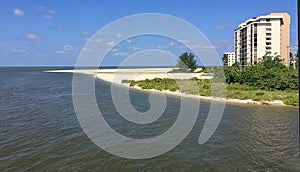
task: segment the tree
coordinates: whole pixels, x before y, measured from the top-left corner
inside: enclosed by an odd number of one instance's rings
[[[294,63],[293,54],[290,50],[289,54],[290,64],[291,69],[292,68],[294,64],[292,63]]]
[[[281,60],[279,55],[275,56],[271,56],[266,54],[267,55],[263,56],[263,60],[262,64],[265,68],[269,69],[273,68],[273,69],[278,67],[281,68],[285,68],[285,66],[282,62],[282,60]]]
[[[223,63],[224,66],[228,66],[228,54],[224,54],[222,59]]]
[[[186,72],[193,72],[197,68],[196,64],[196,60],[194,59],[194,55],[191,53],[186,52],[184,53],[183,54],[179,56],[179,60],[177,60],[178,64],[177,62],[177,68],[178,66],[180,70]]]
[[[226,80],[226,83],[238,83],[240,80],[242,70],[241,72],[240,67],[240,66],[238,62],[235,63],[231,66],[224,67],[224,72]]]
[[[298,66],[299,54],[299,50],[297,50],[295,57],[295,67],[297,70]]]
[[[274,56],[266,55],[263,57],[263,61],[256,63],[258,64],[250,65],[245,67],[241,70],[239,67],[238,63],[231,66],[224,67],[224,71],[227,83],[232,84],[230,83],[237,84],[244,84],[256,88],[267,90],[297,90],[299,85],[298,82],[298,71],[285,66],[282,62],[279,56]]]
[[[236,63],[233,63],[232,67],[239,68],[240,68],[240,63],[238,62],[234,62]]]

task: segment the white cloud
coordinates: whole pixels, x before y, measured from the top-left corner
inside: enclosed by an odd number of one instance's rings
[[[42,16],[46,19],[52,19],[54,17],[52,15],[46,14]]]
[[[195,47],[191,46],[189,47],[196,48],[197,48],[204,51],[211,51],[215,49],[222,49],[220,50],[227,49],[224,51],[233,51],[234,47],[233,49],[234,42],[232,41],[226,40],[223,40],[209,44],[196,45],[195,43]]]
[[[44,15],[44,18],[47,19],[52,19],[53,18],[55,13],[57,12],[53,10],[49,10],[48,9],[47,14]]]
[[[139,47],[138,47],[132,47],[132,50],[137,51],[139,51],[143,49]]]
[[[114,52],[118,52],[119,50],[115,48],[114,48],[110,51]]]
[[[99,38],[97,39],[93,39],[94,42],[98,42],[98,43],[103,41],[101,40],[103,39]]]
[[[115,44],[112,40],[111,42],[108,42],[107,45],[113,46]]]
[[[225,25],[219,25],[218,24],[217,29],[221,30],[225,30],[230,28],[231,27],[227,24],[223,24]]]
[[[131,39],[127,39],[126,42],[128,43],[132,43],[132,40]]]
[[[13,11],[15,16],[21,17],[25,15],[24,11],[20,10],[22,9],[15,8]]]
[[[173,42],[171,42],[170,41],[169,46],[173,46],[177,44]]]
[[[160,49],[167,49],[173,46],[169,44],[166,45],[159,45],[155,48]]]
[[[88,41],[95,43],[93,42],[98,43],[99,43],[103,41],[101,38],[96,38],[90,39],[92,38],[86,38],[86,41],[90,42]]]
[[[64,51],[60,50],[58,51],[54,52],[57,54],[66,54],[66,52]]]
[[[117,52],[113,54],[116,56],[125,56],[129,55],[125,52]]]
[[[179,43],[172,41],[168,43],[167,44],[161,45],[156,46],[157,49],[167,49],[171,48],[175,46],[181,46]],[[181,42],[189,43],[191,42],[189,42],[184,40]]]
[[[201,46],[201,50],[211,50],[219,48],[217,45],[216,45],[206,44],[208,45],[203,45]]]
[[[31,33],[28,33],[25,35],[27,39],[31,41],[34,40],[38,40],[41,38],[35,34]]]
[[[63,51],[67,52],[72,51],[74,50],[72,46],[70,45],[64,45],[63,50]]]
[[[118,38],[122,38],[123,37],[122,34],[119,33],[115,36]]]
[[[188,48],[196,49],[205,50],[210,50],[216,48],[216,46],[208,43],[203,43],[205,44],[201,43],[195,42],[188,40],[179,40],[179,43],[180,41],[183,45],[181,46],[184,46]]]
[[[93,51],[92,50],[92,49],[84,47],[83,49],[82,47],[82,51],[89,52]]]
[[[46,11],[50,14],[54,15],[56,12],[57,11],[51,10]]]
[[[25,53],[27,51],[24,49],[17,49],[13,48],[12,47],[11,52],[16,53]]]
[[[179,40],[177,41],[183,44],[187,44],[193,42],[189,40]]]
[[[213,43],[213,46],[216,48],[223,48],[232,49],[234,44],[234,42],[229,40],[221,40],[221,41]]]
[[[180,41],[183,45],[181,46],[194,49],[197,49],[201,51],[211,51],[216,48],[218,48],[219,45],[216,45],[220,43],[213,44],[205,43],[201,43],[195,42],[188,40],[179,40],[179,43]]]
[[[21,49],[13,48],[12,47],[11,52],[18,56],[27,56],[29,54],[26,49]]]
[[[43,11],[45,11],[47,9],[43,6],[40,6],[36,7],[36,10],[40,12]]]
[[[88,36],[89,38],[92,34],[89,32],[83,31],[85,32],[82,32],[83,37],[84,36]]]
[[[43,6],[39,6],[38,8],[37,6],[37,11],[42,12],[40,13],[44,13],[43,17],[46,19],[52,19],[56,13],[57,12],[51,9],[48,9]]]
[[[66,53],[71,52],[75,49],[70,45],[64,45],[62,50],[59,50],[54,53],[59,54],[68,54]]]

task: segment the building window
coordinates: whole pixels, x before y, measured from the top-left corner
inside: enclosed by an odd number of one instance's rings
[[[267,22],[270,22],[270,19],[266,19]]]
[[[266,40],[271,40],[271,37],[267,37]]]
[[[266,36],[271,36],[271,33],[266,33]]]
[[[271,45],[271,42],[266,42],[266,45]]]
[[[271,31],[273,29],[270,28],[266,28],[266,31]]]
[[[270,50],[272,48],[270,47],[266,47],[267,50]]]

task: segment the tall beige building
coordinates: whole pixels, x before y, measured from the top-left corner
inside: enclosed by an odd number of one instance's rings
[[[280,55],[281,58],[286,66],[289,66],[290,62],[289,57],[290,35],[290,17],[288,13],[272,13],[265,16],[261,16],[256,18],[252,18],[243,23],[239,25],[239,28],[235,30],[235,56],[237,61],[243,66],[254,64],[262,60],[262,57],[267,54],[269,54],[273,56]]]

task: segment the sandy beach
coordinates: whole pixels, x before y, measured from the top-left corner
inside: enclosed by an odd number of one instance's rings
[[[189,79],[195,77],[202,79],[211,79],[211,76],[204,76],[203,73],[192,73],[188,74],[184,73],[167,73],[175,68],[137,68],[133,69],[102,69],[94,70],[96,69],[65,70],[50,70],[44,72],[65,73],[75,73],[73,72],[92,75],[102,80],[116,84],[118,84],[122,86],[129,87],[129,83],[122,83],[122,80],[141,80],[159,78],[166,78],[185,79]],[[201,99],[216,101],[225,101],[229,103],[249,104],[254,105],[266,105],[287,106],[281,100],[267,101],[260,102],[260,101],[247,100],[231,99],[216,98],[212,97],[203,96],[187,94],[178,92],[174,92],[167,90],[163,90],[161,91],[152,89],[150,90],[144,90],[137,86],[130,87],[130,88],[150,92],[162,93],[175,96],[188,97],[188,98]]]

